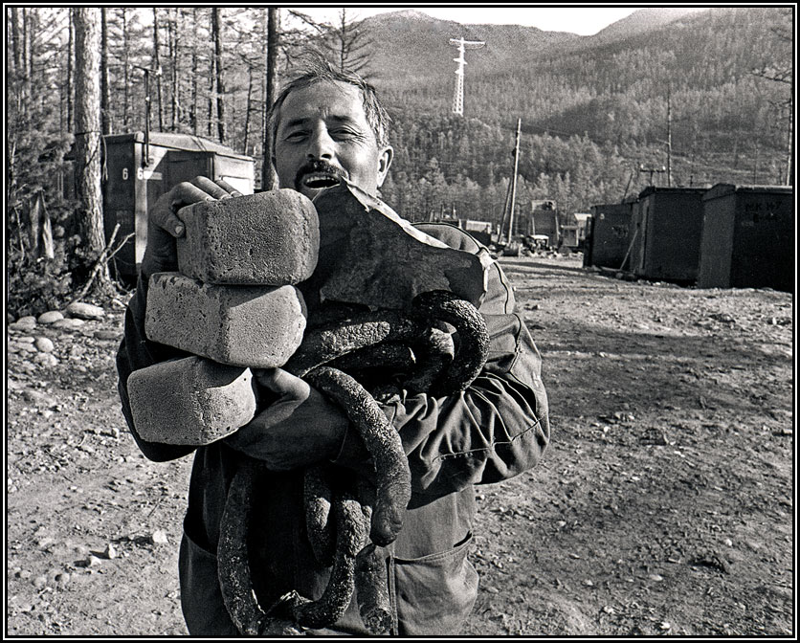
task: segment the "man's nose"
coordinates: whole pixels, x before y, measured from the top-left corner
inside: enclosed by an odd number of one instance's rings
[[[334,152],[334,142],[324,127],[315,131],[310,140],[307,150],[307,156],[312,159],[322,159],[329,160],[333,158]]]

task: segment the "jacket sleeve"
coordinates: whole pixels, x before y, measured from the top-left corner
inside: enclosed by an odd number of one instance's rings
[[[449,397],[435,398],[425,394],[405,395],[383,407],[401,437],[412,470],[412,485],[415,493],[438,496],[460,490],[471,484],[491,483],[510,478],[536,465],[547,447],[550,437],[547,395],[541,379],[541,357],[523,321],[514,311],[514,293],[498,264],[494,261],[489,268],[487,294],[479,309],[486,320],[490,335],[490,353],[483,371],[467,390]],[[451,227],[424,226],[424,231],[459,249],[485,252],[467,233]],[[363,467],[364,452],[351,432],[346,438],[337,463],[357,469]]]
[[[155,461],[165,461],[179,458],[193,452],[198,447],[192,446],[179,446],[145,441],[139,436],[133,421],[127,389],[127,379],[133,371],[167,360],[189,355],[177,349],[150,341],[146,338],[144,324],[147,289],[147,277],[141,276],[138,281],[137,288],[126,310],[123,339],[119,348],[116,360],[118,375],[118,388],[124,417],[139,448],[148,459]]]

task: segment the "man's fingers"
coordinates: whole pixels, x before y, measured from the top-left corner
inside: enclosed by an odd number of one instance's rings
[[[186,182],[182,182],[175,186],[171,192],[172,199],[170,204],[173,213],[185,206],[202,201],[211,200],[217,198],[208,192],[192,183]]]
[[[185,231],[185,224],[174,214],[169,214],[166,219],[162,227],[169,232],[172,236],[177,238],[183,236]]]
[[[308,383],[301,379],[280,368],[273,368],[261,371],[256,374],[256,378],[259,384],[277,394],[284,396],[290,396],[295,399],[300,400],[306,399],[310,393],[310,387]]]
[[[215,182],[206,177],[198,176],[190,182],[182,182],[176,185],[167,196],[169,200],[169,214],[163,211],[159,214],[155,214],[154,220],[158,226],[165,230],[174,237],[181,237],[185,231],[185,226],[176,213],[183,207],[202,201],[216,200],[242,196],[240,192],[222,180]]]
[[[193,178],[192,183],[203,190],[215,199],[219,199],[230,198],[235,195],[231,192],[236,192],[232,187],[227,185],[224,181],[219,181],[215,182],[208,178],[203,176]]]
[[[228,191],[230,196],[233,197],[243,196],[243,194],[230,185],[225,181],[221,179],[216,180],[216,184],[220,186]]]

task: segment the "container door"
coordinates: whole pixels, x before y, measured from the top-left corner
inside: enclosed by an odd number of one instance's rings
[[[104,159],[107,178],[102,183],[105,239],[108,244],[117,224],[120,224],[115,239],[115,245],[135,230],[135,192],[134,147],[132,139],[106,145]],[[131,239],[112,259],[111,267],[115,277],[124,280],[135,278],[136,274],[135,249],[135,242]]]

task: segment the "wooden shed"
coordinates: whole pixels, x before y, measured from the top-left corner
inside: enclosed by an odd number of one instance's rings
[[[244,194],[252,194],[255,186],[255,161],[250,157],[237,154],[231,149],[209,140],[190,135],[167,133],[151,133],[147,137],[142,131],[127,134],[104,136],[104,160],[105,178],[103,182],[104,224],[107,241],[111,235],[116,224],[120,225],[117,240],[135,231],[135,236],[114,258],[114,267],[119,278],[130,280],[135,279],[138,267],[142,260],[147,238],[147,213],[159,197],[179,182],[188,181],[197,176],[206,176],[213,179],[223,179]]]
[[[552,248],[558,247],[561,236],[558,214],[555,201],[550,200],[535,200],[531,202],[531,208],[528,220],[527,230],[525,232],[525,236],[543,235],[547,235],[548,239],[548,246]]]
[[[583,247],[586,237],[587,229],[591,215],[587,213],[575,213],[565,216],[560,225],[561,236],[560,247],[575,250]]]
[[[703,219],[703,195],[708,188],[657,187],[651,186],[641,192],[632,209],[631,228],[630,271],[640,277],[651,280],[661,280],[687,284],[694,283],[698,275]]]
[[[794,256],[795,235],[794,222],[795,209],[793,188],[788,186],[739,186],[728,184],[717,184],[704,195],[703,230],[697,286],[705,288],[769,287],[778,290],[793,292],[795,275]]]
[[[592,215],[588,222],[586,249],[584,253],[584,266],[595,266],[622,269],[630,244],[630,235],[632,208],[631,202],[617,204],[595,205],[591,207]]]

